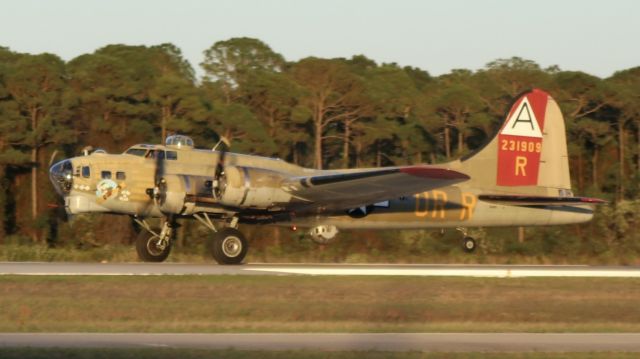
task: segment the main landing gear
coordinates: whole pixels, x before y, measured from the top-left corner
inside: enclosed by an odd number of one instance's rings
[[[240,264],[244,259],[248,250],[248,242],[242,233],[237,229],[238,221],[237,217],[233,217],[227,228],[217,229],[216,228],[206,213],[201,215],[197,214],[192,216],[214,232],[211,237],[207,245],[208,251],[219,264],[225,264],[229,265]]]
[[[240,264],[246,255],[248,248],[248,244],[242,233],[236,229],[228,227],[221,230],[213,234],[209,244],[209,251],[215,260],[220,264]]]
[[[475,239],[469,236],[467,231],[466,228],[457,228],[457,230],[461,232],[463,234],[462,245],[464,251],[468,253],[470,253],[474,252],[477,246]]]
[[[248,250],[248,243],[244,235],[237,229],[238,225],[238,221],[237,217],[232,218],[227,227],[223,228],[216,228],[210,218],[208,214],[193,214],[194,218],[198,220],[213,232],[207,244],[207,250],[219,264],[240,264],[244,259]],[[176,227],[175,221],[169,218],[162,221],[161,229],[153,227],[144,219],[134,218],[134,221],[140,225],[143,229],[138,236],[136,240],[136,249],[139,259],[145,262],[163,262],[169,255],[171,251],[174,228]]]
[[[169,255],[171,250],[173,229],[175,223],[168,220],[164,220],[160,229],[151,227],[144,219],[140,219],[134,218],[134,221],[140,225],[143,229],[138,235],[135,243],[137,252],[139,259],[145,262],[163,262]]]

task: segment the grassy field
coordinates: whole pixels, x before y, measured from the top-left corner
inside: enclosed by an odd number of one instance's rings
[[[46,277],[0,276],[0,331],[5,332],[452,332],[457,331],[480,332],[640,332],[640,279],[556,278],[495,279],[487,278],[367,277],[162,276],[158,277],[76,277],[52,276]]]
[[[65,349],[9,348],[0,348],[0,358],[7,359],[90,359],[100,358],[119,359],[167,359],[171,358],[192,359],[247,359],[251,358],[272,359],[354,359],[358,358],[377,359],[491,359],[583,359],[595,359],[614,358],[627,359],[637,358],[637,353],[602,352],[594,353],[417,353],[413,352],[405,353],[381,352],[328,352],[306,351],[246,351],[226,350],[222,351],[214,350],[157,349]]]
[[[464,252],[460,244],[461,234],[454,229],[443,232],[429,230],[343,230],[335,241],[327,245],[317,245],[301,230],[294,233],[284,227],[250,226],[241,227],[251,245],[245,262],[287,263],[443,263],[518,264],[551,264],[640,265],[640,242],[630,235],[618,238],[606,238],[593,231],[592,227],[576,226],[540,228],[526,228],[524,241],[519,241],[517,228],[498,228],[474,229],[469,233],[478,240],[478,248],[472,255]],[[29,236],[13,235],[0,239],[0,261],[134,262],[138,260],[131,237],[106,233],[92,233],[90,227],[83,227],[78,215],[76,226],[54,243],[33,243]],[[191,228],[181,241],[177,239],[168,262],[213,263],[213,259],[205,248],[210,234],[204,227],[185,220],[182,229]],[[90,218],[120,223],[113,228],[121,230],[128,225],[128,218],[99,214]],[[587,241],[574,234],[578,229],[592,234]],[[84,239],[84,233],[91,239]]]
[[[499,254],[488,254],[481,251],[471,254],[462,252],[457,238],[439,244],[439,250],[423,249],[417,251],[412,243],[396,244],[390,248],[368,248],[365,243],[357,246],[339,243],[334,243],[324,246],[318,246],[309,240],[292,242],[291,246],[252,245],[246,258],[245,263],[395,263],[492,264],[553,264],[562,265],[566,264],[593,265],[640,265],[640,258],[633,251],[622,255],[609,253],[597,256],[560,253],[556,255],[542,255],[507,252]],[[134,245],[106,245],[99,247],[78,248],[67,246],[53,248],[43,244],[1,244],[0,249],[0,261],[78,262],[139,262]],[[216,263],[202,245],[194,248],[174,248],[167,261],[181,263]],[[390,242],[379,242],[380,246]]]

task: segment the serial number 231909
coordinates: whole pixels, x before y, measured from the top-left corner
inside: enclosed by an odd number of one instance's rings
[[[531,152],[531,153],[535,152],[540,153],[541,151],[541,142],[528,141],[524,140],[513,140],[501,139],[501,150],[508,151],[527,152]]]

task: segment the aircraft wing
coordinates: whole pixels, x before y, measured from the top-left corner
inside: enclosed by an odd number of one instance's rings
[[[469,176],[459,172],[443,168],[422,165],[418,166],[392,167],[307,176],[292,178],[286,181],[282,188],[290,193],[311,208],[321,207],[327,209],[346,209],[374,203],[398,197],[411,195],[417,193],[462,182],[468,180]]]
[[[601,199],[582,197],[556,197],[542,196],[498,195],[481,195],[477,198],[484,201],[498,204],[528,206],[558,206],[567,205],[590,204],[603,204],[607,202]]]

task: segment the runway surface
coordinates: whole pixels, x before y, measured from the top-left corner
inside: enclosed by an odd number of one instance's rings
[[[303,334],[297,333],[242,334],[175,334],[171,333],[155,334],[123,333],[119,334],[77,333],[2,333],[0,337],[0,347],[54,347],[77,348],[187,348],[216,349],[263,350],[294,350],[355,351],[366,350],[395,351],[490,352],[521,351],[569,352],[611,351],[627,351],[640,352],[640,333],[620,334],[585,333],[580,334],[566,333],[391,333],[369,334],[338,333],[334,334],[316,333]]]
[[[516,265],[432,265],[426,264],[404,265],[370,264],[250,264],[235,266],[224,266],[213,264],[153,263],[83,263],[15,262],[0,262],[0,275],[133,275],[331,275],[372,276],[454,276],[507,278],[526,277],[605,277],[640,278],[640,267],[608,266]]]

